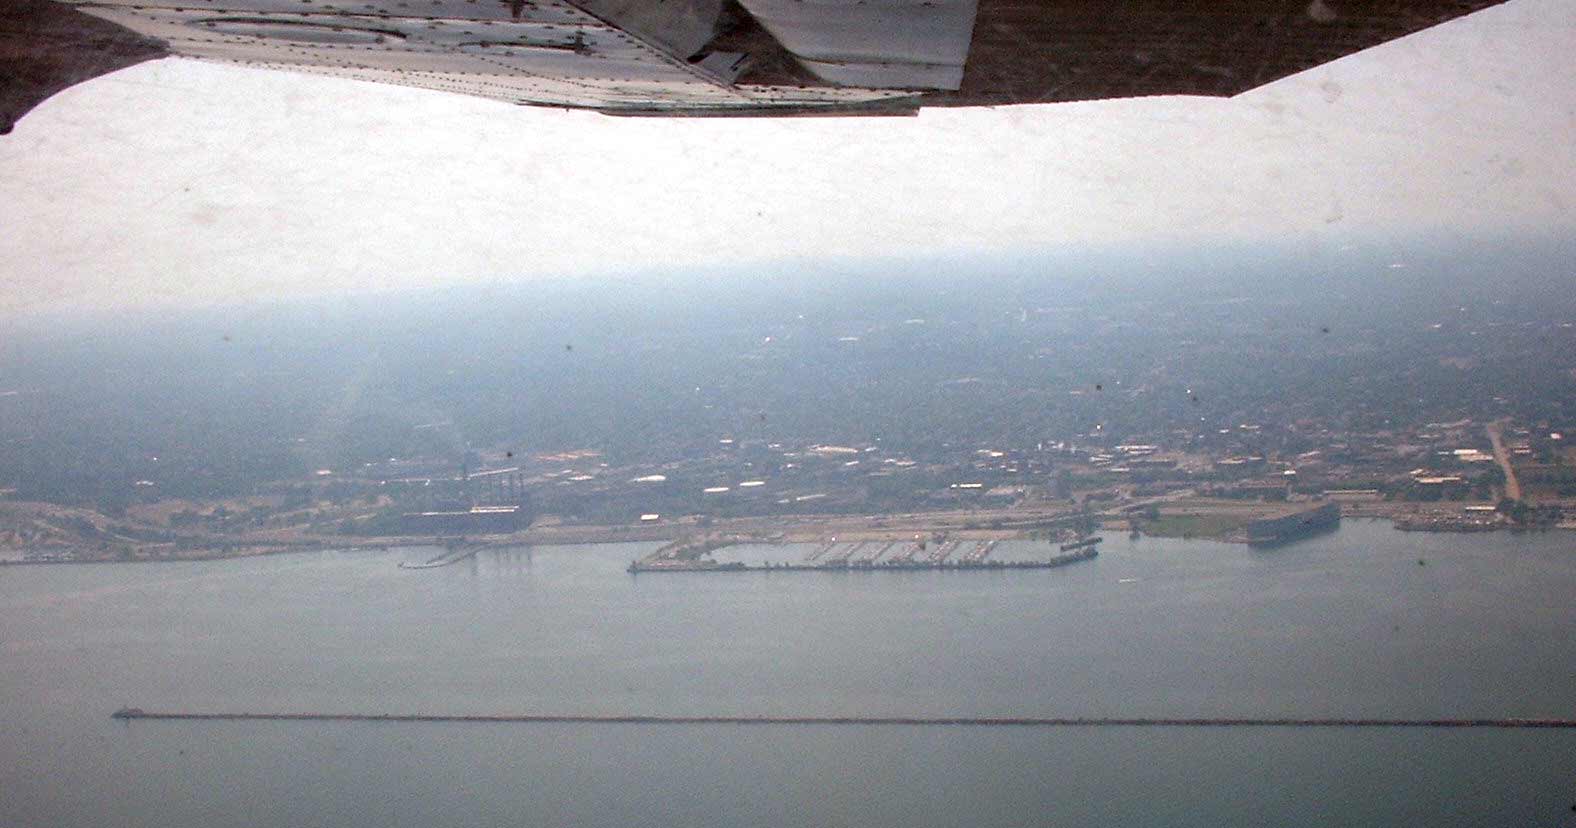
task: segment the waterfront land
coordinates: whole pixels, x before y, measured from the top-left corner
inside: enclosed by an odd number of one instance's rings
[[[0,563],[37,563],[202,560],[338,548],[382,548],[423,546],[470,547],[640,542],[660,542],[713,549],[729,544],[760,543],[785,544],[982,542],[1027,539],[1067,542],[1097,529],[1163,537],[1247,541],[1245,530],[1252,522],[1272,519],[1306,510],[1313,502],[1258,502],[1198,497],[1187,493],[1160,501],[1119,502],[1097,510],[1060,506],[1020,507],[865,515],[814,514],[714,518],[698,515],[620,525],[565,522],[548,517],[518,531],[445,535],[419,534],[360,537],[314,532],[310,526],[292,526],[248,532],[178,531],[156,523],[111,518],[91,510],[39,503],[0,502],[0,521],[4,525]],[[1524,529],[1490,504],[1437,505],[1374,502],[1342,504],[1343,516],[1385,518],[1401,529],[1450,532]],[[1564,523],[1542,528],[1569,529]]]
[[[1003,264],[996,274],[977,262],[771,283],[749,278],[631,280],[615,300],[569,283],[352,301],[329,307],[202,311],[119,326],[112,336],[82,322],[13,330],[0,349],[0,558],[12,560],[169,560],[352,546],[668,541],[722,533],[765,541],[999,539],[1040,536],[1068,529],[1243,540],[1248,524],[1334,501],[1346,516],[1381,517],[1418,531],[1523,530],[1572,526],[1576,490],[1576,297],[1554,290],[1573,256],[1559,244],[1481,245],[1406,251],[1370,246],[1313,261],[1286,251],[1163,251],[1171,275],[1156,276],[1152,258],[1114,255]]]

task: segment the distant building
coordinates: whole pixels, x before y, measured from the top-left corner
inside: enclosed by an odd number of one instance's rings
[[[501,506],[477,506],[462,510],[430,511],[407,513],[402,516],[402,530],[405,534],[418,535],[451,535],[508,533],[529,527],[530,516],[526,509],[518,505]]]

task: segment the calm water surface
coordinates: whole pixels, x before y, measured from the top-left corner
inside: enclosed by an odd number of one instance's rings
[[[1155,716],[1576,716],[1576,535],[1405,535],[1373,522],[1349,521],[1339,532],[1267,552],[1207,542],[1109,537],[1098,560],[1058,570],[1010,572],[627,574],[621,568],[651,545],[486,550],[471,562],[420,572],[396,568],[432,550],[315,553],[226,562],[0,568],[0,826],[876,825],[881,826],[1389,824],[1576,826],[1576,732],[868,728],[680,726],[113,722],[113,709],[346,712]],[[1002,555],[1019,558],[1037,550],[1003,545]]]

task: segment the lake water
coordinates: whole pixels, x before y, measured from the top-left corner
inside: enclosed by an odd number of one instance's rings
[[[193,564],[0,567],[0,826],[300,826],[673,825],[899,826],[1384,824],[1576,826],[1576,731],[1013,729],[895,727],[534,725],[112,721],[113,709],[391,713],[547,713],[1118,716],[1576,716],[1576,535],[1405,535],[1376,522],[1348,521],[1338,532],[1269,551],[1209,542],[1109,536],[1099,559],[1052,571],[628,574],[622,568],[653,545],[484,550],[474,560],[435,570],[399,570],[433,551],[325,552]]]

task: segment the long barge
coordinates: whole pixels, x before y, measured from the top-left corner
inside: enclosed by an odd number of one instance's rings
[[[1007,561],[991,559],[971,560],[913,560],[897,558],[872,562],[840,560],[813,564],[803,563],[777,563],[750,565],[740,562],[720,562],[709,559],[678,560],[670,559],[633,561],[626,570],[631,573],[654,572],[848,572],[1020,570],[1057,568],[1097,557],[1098,551],[1091,545],[1043,560]]]

